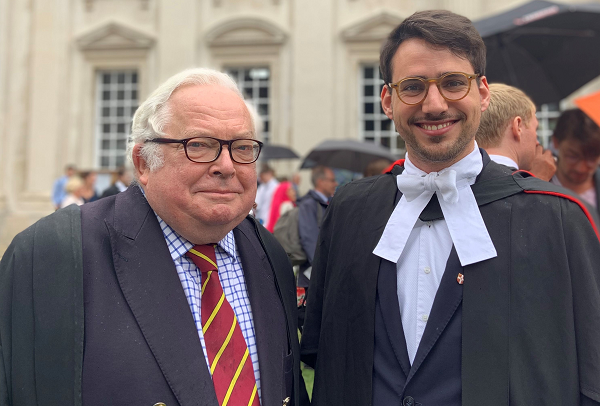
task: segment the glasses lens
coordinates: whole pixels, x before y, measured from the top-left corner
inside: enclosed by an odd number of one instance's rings
[[[449,100],[456,100],[460,99],[465,96],[469,89],[469,79],[466,75],[459,73],[454,73],[440,78],[440,89],[444,97]]]
[[[210,138],[198,137],[189,140],[186,146],[187,153],[190,160],[201,163],[204,162],[210,162],[216,159],[218,152],[219,154],[220,145],[218,141]]]
[[[425,94],[426,90],[426,82],[422,80],[418,79],[406,79],[401,81],[398,85],[397,89],[400,99],[406,103],[410,104],[419,103],[423,98]]]
[[[239,163],[251,163],[257,160],[261,149],[260,145],[257,141],[249,139],[240,139],[232,142],[230,147],[232,156],[234,160]]]

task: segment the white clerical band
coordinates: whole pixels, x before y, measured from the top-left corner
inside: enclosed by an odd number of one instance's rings
[[[403,194],[387,223],[381,238],[373,253],[378,256],[392,262],[397,263],[403,251],[410,234],[419,216],[430,200],[434,193],[436,193],[454,245],[461,263],[464,266],[496,257],[497,253],[487,230],[470,186],[482,168],[481,157],[477,149],[479,157],[479,167],[474,169],[473,165],[457,179],[457,172],[450,168],[420,176],[403,173],[397,177],[398,188]]]

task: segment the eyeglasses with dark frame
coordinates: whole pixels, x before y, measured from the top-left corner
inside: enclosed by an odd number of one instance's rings
[[[408,105],[417,105],[423,103],[427,96],[430,84],[435,83],[441,96],[447,101],[453,102],[458,101],[466,97],[470,90],[472,80],[482,76],[479,74],[469,74],[461,72],[450,72],[436,78],[407,77],[395,83],[389,83],[388,86],[395,89],[398,97],[402,102]]]
[[[217,160],[221,154],[223,145],[227,145],[231,160],[239,164],[250,164],[255,162],[258,158],[263,145],[261,141],[250,139],[245,139],[223,140],[211,137],[191,137],[193,138],[181,139],[159,138],[150,139],[143,141],[146,143],[172,144],[182,144],[184,148],[187,158],[191,161],[197,163],[208,163]]]

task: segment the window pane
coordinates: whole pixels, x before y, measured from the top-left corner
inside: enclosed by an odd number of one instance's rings
[[[270,85],[270,68],[258,66],[248,66],[246,67],[233,67],[225,68],[225,72],[235,80],[246,99],[254,105],[263,120],[263,127],[262,140],[268,143],[270,138]]]
[[[123,164],[125,157],[126,141],[132,116],[138,104],[137,72],[129,70],[116,70],[97,72],[96,89],[97,98],[96,121],[96,135],[98,139],[96,155],[97,165],[104,169],[115,169]]]
[[[361,139],[378,143],[388,148],[390,148],[391,152],[399,156],[404,152],[404,143],[395,130],[393,122],[384,114],[380,99],[381,91],[384,85],[380,75],[379,67],[377,63],[365,64],[361,67],[359,90],[361,107],[360,112],[360,118],[359,133]]]

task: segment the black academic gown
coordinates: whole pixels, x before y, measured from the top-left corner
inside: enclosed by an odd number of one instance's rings
[[[83,207],[69,206],[41,220],[18,235],[4,255],[0,267],[0,406],[108,404],[153,404],[218,406],[196,329],[186,298],[155,215],[137,187]],[[295,284],[287,255],[271,235],[250,217],[233,229],[245,274],[254,319],[262,386],[262,405],[278,406],[290,395],[290,404],[299,404],[300,387]]]
[[[462,404],[466,406],[537,405],[600,405],[600,242],[580,207],[567,199],[551,195],[518,193],[481,206],[480,211],[498,253],[496,258],[463,267],[462,332]],[[362,406],[371,404],[372,394],[374,319],[380,258],[372,254],[392,213],[397,189],[394,175],[387,174],[351,183],[337,192],[324,219],[313,267],[302,345],[303,360],[316,367],[313,402],[317,406]],[[512,171],[490,161],[484,168],[477,182],[508,176]],[[533,178],[519,180],[543,191],[545,183]]]

